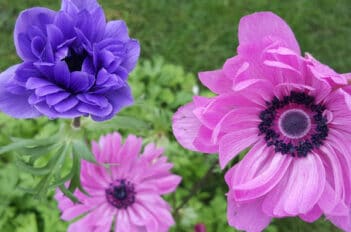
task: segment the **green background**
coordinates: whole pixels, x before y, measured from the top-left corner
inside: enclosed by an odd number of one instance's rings
[[[199,191],[181,208],[175,214],[177,225],[172,231],[192,231],[195,224],[201,222],[206,224],[208,231],[235,231],[226,224],[225,210],[226,204],[224,195],[227,190],[223,180],[223,174],[217,166],[207,176],[205,182],[199,182],[217,157],[189,152],[179,147],[172,136],[170,118],[178,106],[190,100],[193,87],[197,85],[196,72],[220,68],[226,59],[234,55],[237,44],[237,28],[239,20],[244,15],[259,11],[273,11],[287,21],[295,33],[303,52],[308,52],[322,62],[330,66],[339,72],[349,72],[351,64],[351,2],[347,0],[332,1],[328,0],[305,0],[287,1],[267,0],[257,1],[219,0],[99,0],[105,10],[108,20],[124,19],[129,27],[131,36],[139,40],[142,47],[141,58],[137,69],[132,75],[131,80],[134,96],[139,104],[123,111],[121,115],[134,117],[142,120],[148,125],[130,129],[120,128],[123,133],[134,133],[166,147],[166,153],[175,164],[174,171],[183,176],[183,181],[176,193],[166,197],[175,209],[188,195],[195,183],[199,183]],[[37,200],[31,195],[22,191],[19,187],[31,185],[36,179],[16,169],[14,153],[0,157],[0,232],[65,231],[67,224],[59,220],[59,212],[50,192],[47,199]],[[60,1],[28,0],[0,0],[0,72],[19,61],[14,48],[12,34],[16,18],[21,10],[34,6],[42,6],[58,10]],[[28,120],[16,120],[0,114],[0,145],[8,144],[10,136],[21,136],[25,137],[42,136],[56,126],[56,122],[50,122],[46,119]],[[322,218],[316,223],[308,224],[294,218],[283,219],[274,220],[267,230],[271,232],[280,231],[284,232],[313,231],[340,231]],[[99,131],[91,132],[88,136],[95,139],[102,134],[112,130],[113,124],[104,123]],[[200,88],[202,94],[209,94],[204,89]]]

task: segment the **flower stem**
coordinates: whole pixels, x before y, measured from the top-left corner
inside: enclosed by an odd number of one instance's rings
[[[79,129],[81,125],[80,117],[77,117],[73,119],[72,123],[72,127],[75,129]]]
[[[198,192],[208,180],[208,179],[212,174],[214,169],[217,165],[217,161],[213,161],[213,162],[210,167],[207,171],[205,175],[195,184],[189,192],[189,193],[175,209],[174,212],[175,218],[178,218],[176,217],[178,214],[180,209],[184,207],[192,197],[198,193]]]

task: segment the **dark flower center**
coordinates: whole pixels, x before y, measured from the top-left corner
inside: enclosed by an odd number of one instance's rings
[[[71,73],[72,72],[76,71],[80,71],[82,70],[82,66],[85,59],[88,55],[88,53],[84,49],[80,52],[76,52],[74,49],[70,48],[69,47],[68,55],[62,60],[66,62]]]
[[[290,138],[300,138],[306,135],[308,132],[310,128],[310,119],[308,115],[302,110],[292,109],[294,110],[289,110],[284,112],[280,117],[279,122],[279,126],[284,134],[286,136]]]
[[[315,98],[302,92],[296,92],[292,91],[289,96],[285,96],[281,99],[274,97],[271,101],[266,103],[267,107],[265,110],[261,111],[259,116],[261,120],[259,127],[260,134],[264,136],[267,146],[274,146],[275,152],[283,154],[288,154],[299,157],[304,157],[314,149],[320,147],[326,138],[327,138],[329,129],[327,125],[327,118],[322,114],[326,108],[323,104],[315,104]]]
[[[123,180],[117,180],[112,183],[109,188],[105,190],[106,196],[107,201],[112,205],[119,209],[125,209],[131,205],[135,202],[135,196],[134,185],[126,180],[122,179]]]

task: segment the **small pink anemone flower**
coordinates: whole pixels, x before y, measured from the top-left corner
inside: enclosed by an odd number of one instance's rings
[[[77,190],[74,194],[80,202],[75,204],[58,190],[55,197],[58,202],[58,206],[62,213],[61,218],[66,221],[70,221],[78,217],[81,217],[69,226],[68,231],[73,232],[81,231],[88,232],[109,232],[114,223],[114,232],[157,232],[155,231],[166,232],[174,224],[174,220],[171,214],[171,208],[166,201],[161,198],[161,195],[174,192],[181,180],[179,176],[169,173],[173,165],[167,161],[166,157],[162,156],[163,149],[156,148],[154,144],[148,144],[141,155],[142,139],[138,138],[133,135],[129,135],[123,145],[119,133],[114,133],[101,137],[98,143],[92,142],[92,149],[98,163],[102,163],[111,166],[108,168],[100,165],[82,161],[81,174],[81,182],[84,189],[88,192],[90,197]]]
[[[270,222],[272,218],[292,217],[296,216],[307,222],[313,222],[323,215],[338,227],[346,231],[351,231],[351,148],[351,88],[348,84],[348,74],[338,74],[326,65],[320,63],[308,54],[301,56],[300,48],[289,26],[275,14],[268,12],[259,12],[241,18],[239,26],[239,41],[238,54],[227,60],[220,70],[202,72],[198,75],[202,83],[218,96],[212,98],[194,97],[193,102],[181,107],[173,117],[173,132],[179,143],[188,149],[206,153],[219,153],[219,161],[222,168],[242,151],[249,148],[248,152],[241,161],[229,170],[225,177],[229,187],[227,213],[229,224],[238,229],[253,232],[262,231]]]

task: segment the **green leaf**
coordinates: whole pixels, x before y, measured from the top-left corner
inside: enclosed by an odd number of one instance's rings
[[[63,193],[63,194],[68,197],[73,201],[71,202],[77,203],[80,201],[75,197],[71,191],[67,189],[64,185],[60,185],[59,188]]]
[[[7,153],[7,152],[19,150],[25,148],[35,148],[41,146],[48,146],[56,142],[58,137],[57,136],[53,136],[45,139],[31,139],[13,138],[11,139],[13,142],[7,145],[0,147],[0,154]]]
[[[73,152],[74,156],[78,156],[78,157],[88,161],[91,162],[96,163],[96,161],[95,157],[88,147],[86,143],[84,141],[80,140],[73,140],[72,144],[73,146]]]
[[[17,159],[16,162],[17,167],[21,169],[21,170],[29,173],[35,175],[46,175],[50,172],[53,165],[53,162],[49,162],[48,164],[43,167],[34,167],[31,165],[25,162],[20,159]],[[52,161],[51,159],[50,161]]]

